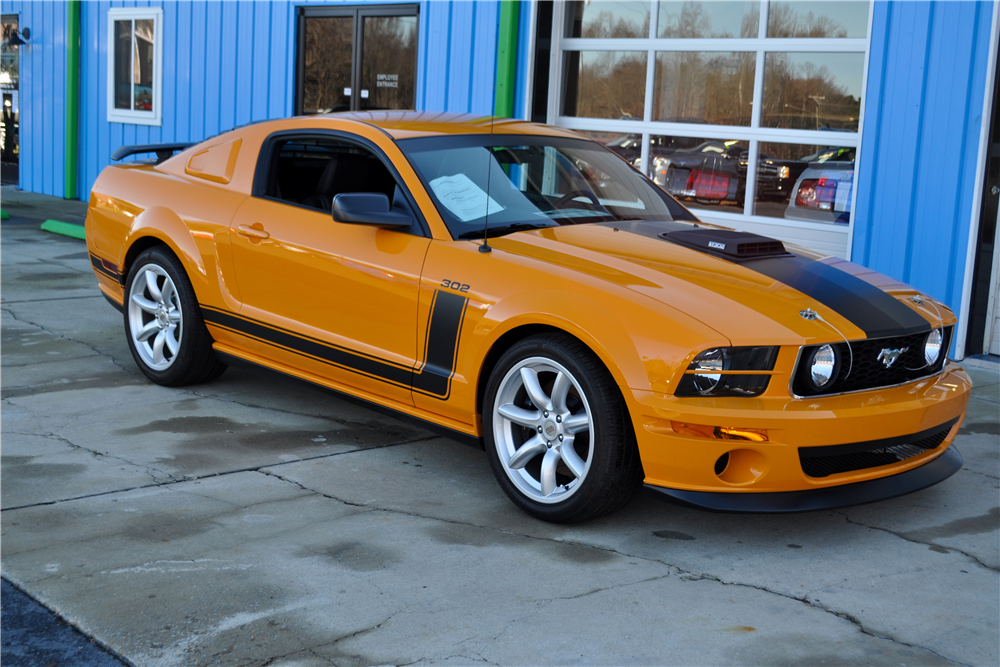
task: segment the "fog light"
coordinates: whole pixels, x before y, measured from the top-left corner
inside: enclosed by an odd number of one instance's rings
[[[834,350],[831,345],[827,344],[816,349],[812,356],[810,367],[810,375],[813,382],[817,388],[825,387],[833,378],[836,365],[836,355]]]
[[[924,354],[927,365],[932,365],[936,363],[940,356],[943,338],[941,329],[933,329],[928,335],[925,343]]]

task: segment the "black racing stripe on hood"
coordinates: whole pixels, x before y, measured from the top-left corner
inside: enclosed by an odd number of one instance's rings
[[[922,316],[879,288],[849,273],[825,263],[796,255],[739,261],[740,265],[776,280],[805,294],[830,308],[863,330],[868,338],[910,335],[930,330],[931,326]],[[679,229],[692,229],[692,224],[676,222],[661,223],[660,222],[604,223],[604,225],[660,241],[674,242],[660,235],[664,232]],[[733,261],[721,255],[703,251],[689,245],[680,246],[727,261]]]
[[[815,299],[849,320],[865,332],[868,338],[877,338],[908,335],[930,330],[930,324],[918,313],[877,287],[851,274],[822,262],[798,256],[752,260],[743,262],[743,266],[779,281]]]

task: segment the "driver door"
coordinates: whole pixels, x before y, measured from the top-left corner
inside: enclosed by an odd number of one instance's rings
[[[336,158],[357,164],[359,158],[378,160],[339,140],[309,144],[285,142],[273,163],[275,196],[248,198],[234,216],[231,226],[235,273],[242,301],[239,320],[251,331],[257,354],[303,373],[377,397],[412,405],[410,393],[411,373],[416,359],[416,326],[419,278],[429,241],[424,236],[367,225],[335,222],[330,212],[319,208],[339,192],[323,165]],[[394,184],[387,172],[361,180],[344,178],[339,185],[351,188],[387,188]],[[319,188],[325,172],[327,184]]]

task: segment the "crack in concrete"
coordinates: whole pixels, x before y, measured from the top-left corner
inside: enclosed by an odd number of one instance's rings
[[[83,296],[56,297],[37,299],[8,300],[4,299],[2,302],[3,305],[10,304],[17,304],[36,303],[67,300],[77,301],[81,299],[95,299],[102,298],[102,295],[81,295]]]
[[[117,366],[130,375],[135,375],[135,371],[127,368],[123,365],[113,356],[102,351],[90,343],[76,339],[48,328],[36,322],[18,317],[12,310],[5,305],[0,307],[1,310],[9,315],[16,321],[32,325],[36,327],[40,330],[50,334],[58,338],[82,345],[90,349],[100,356],[108,358]]]
[[[18,435],[39,437],[65,444],[73,449],[89,453],[99,460],[114,460],[142,469],[153,479],[155,485],[163,483],[182,481],[182,478],[175,477],[168,472],[151,465],[134,462],[123,457],[106,452],[102,452],[79,445],[60,435],[49,432],[28,432],[4,431],[4,435]],[[166,478],[166,482],[162,482],[155,472]]]
[[[861,527],[886,533],[894,536],[911,543],[931,547],[938,547],[961,554],[972,561],[979,566],[993,572],[1000,572],[1000,568],[992,566],[983,562],[976,556],[956,547],[942,545],[932,542],[927,542],[915,539],[904,534],[882,527],[870,525],[854,520],[846,514],[841,512],[835,512],[845,518],[847,523]]]
[[[358,452],[417,443],[439,437],[434,435],[369,447],[363,447],[343,452],[336,452],[308,457],[304,457],[291,461],[272,462],[250,467],[191,476],[175,477],[168,481],[116,489],[77,496],[5,508],[0,509],[0,512],[6,512],[58,504],[97,497],[159,487],[166,487],[176,484],[220,477],[247,472],[262,472],[269,475],[262,468],[272,468],[301,462],[346,455]],[[319,493],[312,489],[304,489],[312,493]],[[274,475],[283,481],[291,481]]]
[[[969,468],[962,468],[963,471],[979,475],[985,477],[989,479],[1000,481],[1000,477],[979,471],[973,470]]]
[[[257,410],[266,410],[289,415],[330,421],[342,426],[356,428],[364,428],[376,430],[370,423],[356,421],[334,417],[303,412],[282,408],[245,402],[228,397],[201,393],[192,389],[186,389],[182,392],[201,398],[227,403]],[[407,428],[419,428],[417,427],[410,427],[400,424]]]
[[[805,604],[810,607],[837,617],[854,625],[862,634],[913,649],[925,651],[953,664],[967,667],[971,666],[943,655],[927,647],[907,642],[887,634],[878,632],[868,627],[854,615],[828,607],[804,596],[797,596],[764,586],[741,582],[724,580],[714,575],[691,571],[661,560],[638,554],[632,554],[612,548],[570,541],[556,540],[477,524],[438,517],[427,516],[412,512],[351,502],[310,488],[296,481],[261,470],[262,474],[272,475],[320,496],[355,507],[367,507],[389,513],[485,530],[527,539],[565,544],[599,550],[629,558],[634,558],[663,565],[673,570],[662,578],[676,576],[683,581],[711,581],[722,585],[753,589]],[[598,591],[592,591],[574,597],[581,597]],[[497,637],[494,642],[506,631],[506,626]]]

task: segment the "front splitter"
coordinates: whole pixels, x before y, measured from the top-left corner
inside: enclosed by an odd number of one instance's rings
[[[748,513],[789,513],[833,509],[875,502],[908,494],[928,487],[947,479],[961,468],[963,461],[961,455],[954,446],[950,446],[940,456],[917,468],[891,476],[843,485],[806,490],[783,492],[702,492],[674,489],[645,484],[643,493],[654,499],[682,504],[712,511]]]

